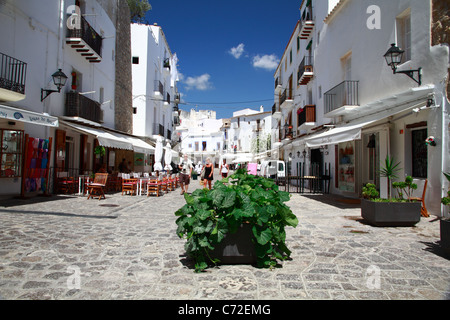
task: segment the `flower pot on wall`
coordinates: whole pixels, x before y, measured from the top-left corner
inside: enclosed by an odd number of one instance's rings
[[[419,222],[421,217],[421,202],[376,202],[364,199],[361,200],[361,217],[371,225],[383,227],[408,227],[413,226]]]

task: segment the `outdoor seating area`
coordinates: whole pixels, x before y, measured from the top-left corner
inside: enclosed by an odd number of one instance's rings
[[[178,174],[169,174],[166,172],[142,172],[120,173],[111,174],[103,173],[89,174],[77,175],[72,172],[65,172],[61,171],[56,173],[56,177],[54,181],[54,192],[62,194],[72,195],[87,196],[88,199],[93,198],[104,199],[106,195],[120,192],[123,196],[161,196],[175,190],[180,186]]]

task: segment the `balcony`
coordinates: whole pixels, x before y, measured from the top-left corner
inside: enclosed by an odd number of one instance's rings
[[[170,98],[171,98],[169,93],[167,91],[166,95],[166,99],[164,101],[164,106],[170,106],[171,101]]]
[[[181,97],[180,93],[175,93],[174,102],[176,104],[180,103]]]
[[[298,73],[299,85],[307,85],[311,79],[314,75],[313,68],[313,56],[305,56],[302,61],[299,67]]]
[[[303,130],[315,125],[316,119],[316,106],[314,105],[305,105],[303,109],[299,109],[297,113],[298,115],[298,129]]]
[[[281,119],[282,114],[279,109],[275,103],[272,107],[272,117],[276,119]]]
[[[290,110],[292,109],[294,105],[293,100],[292,89],[285,89],[281,96],[280,97],[280,108],[283,109]]]
[[[74,28],[69,28],[68,33],[66,39],[66,43],[76,50],[84,58],[91,63],[96,63],[101,62],[102,58],[101,55],[102,43],[103,39],[90,25],[85,19],[84,17],[81,17],[80,29]]]
[[[281,138],[281,140],[291,140],[295,138],[296,136],[296,132],[293,131],[293,129],[292,125],[285,124],[279,131],[279,135]]]
[[[101,122],[101,104],[82,95],[77,92],[67,92],[66,95],[65,108],[66,110],[65,115],[71,117],[80,117],[92,121],[99,123]]]
[[[154,97],[162,100],[164,96],[164,87],[162,83],[158,80],[155,80],[154,83]]]
[[[4,54],[0,52],[0,101],[17,101],[25,99],[25,84],[27,67],[27,63],[24,62]]]
[[[300,23],[300,27],[299,38],[303,40],[308,40],[311,36],[312,35],[315,24],[313,19],[313,15],[312,8],[311,0],[308,0],[302,14]]]
[[[359,105],[359,81],[344,81],[324,94],[325,102],[325,116],[330,117],[345,115],[355,110]]]
[[[281,80],[278,76],[275,81],[275,94],[279,94],[282,90],[282,87]]]

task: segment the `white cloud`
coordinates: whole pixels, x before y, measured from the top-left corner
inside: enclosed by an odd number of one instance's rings
[[[245,51],[244,49],[245,45],[242,43],[241,43],[236,47],[234,47],[229,50],[229,52],[234,58],[239,59],[244,52]]]
[[[280,60],[276,57],[277,56],[273,54],[271,55],[264,55],[262,56],[258,55],[253,58],[253,66],[256,68],[261,68],[269,71],[274,70],[278,67],[279,61]]]
[[[187,77],[184,81],[186,88],[186,90],[190,90],[194,89],[202,91],[204,91],[212,88],[212,84],[210,81],[210,75],[206,73],[197,77]]]

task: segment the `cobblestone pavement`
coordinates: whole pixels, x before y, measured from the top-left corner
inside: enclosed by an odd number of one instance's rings
[[[248,265],[221,266],[208,269],[205,273],[195,274],[184,250],[185,240],[177,238],[174,212],[185,203],[178,189],[161,197],[108,195],[106,200],[88,200],[84,197],[68,196],[37,197],[29,200],[0,200],[0,299],[245,299],[272,300],[319,299],[450,299],[450,260],[439,249],[439,222],[432,218],[422,218],[419,224],[410,228],[376,228],[362,223],[358,205],[346,204],[330,195],[293,195],[288,204],[299,219],[298,228],[287,228],[287,245],[292,251],[292,260],[282,262],[282,267],[271,270],[261,269]],[[198,185],[198,181],[193,181],[190,192]]]

